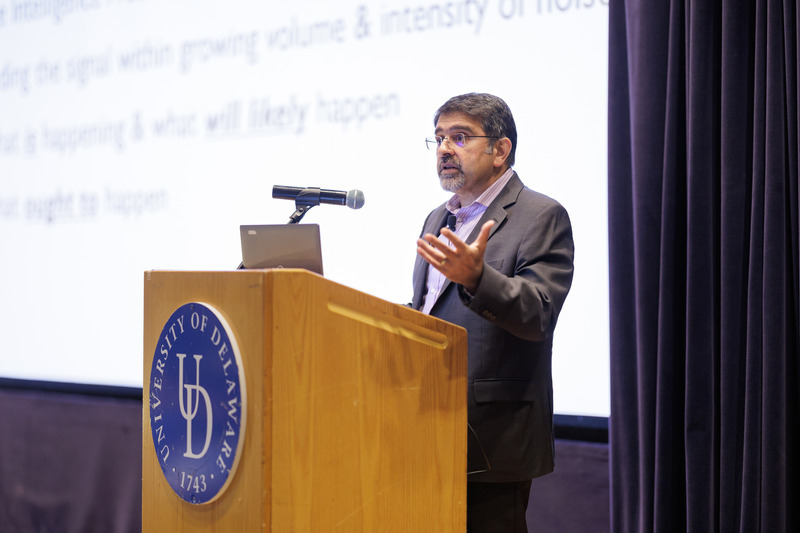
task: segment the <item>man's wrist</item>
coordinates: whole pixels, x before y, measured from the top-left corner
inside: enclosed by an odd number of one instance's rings
[[[481,269],[474,281],[462,284],[465,290],[471,298],[475,296],[473,295],[477,292],[483,272],[483,265],[481,265]]]

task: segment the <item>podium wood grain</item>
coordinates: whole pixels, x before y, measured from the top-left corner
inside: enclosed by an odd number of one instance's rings
[[[161,330],[172,312],[186,302],[197,301],[212,305],[225,316],[239,344],[245,370],[247,411],[246,432],[240,463],[231,484],[218,500],[202,506],[183,502],[166,483],[154,450],[150,429],[149,402],[143,402],[143,531],[200,531],[353,532],[466,531],[466,332],[461,328],[343,286],[306,271],[289,269],[224,272],[145,272],[144,287],[144,398],[149,398],[149,373]]]

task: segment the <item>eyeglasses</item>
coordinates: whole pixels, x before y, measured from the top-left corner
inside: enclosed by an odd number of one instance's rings
[[[445,140],[459,147],[463,147],[469,138],[492,138],[497,139],[501,137],[491,136],[468,135],[461,133],[457,133],[451,136],[439,136],[427,138],[425,139],[427,148],[430,150],[435,150],[439,148]]]

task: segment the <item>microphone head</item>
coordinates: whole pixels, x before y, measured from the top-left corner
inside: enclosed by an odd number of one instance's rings
[[[347,192],[346,197],[346,204],[348,208],[355,209],[360,209],[364,204],[365,200],[364,193],[360,190],[354,189]]]

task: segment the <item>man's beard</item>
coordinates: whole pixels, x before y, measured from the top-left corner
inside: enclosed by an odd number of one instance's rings
[[[443,177],[440,173],[440,184],[443,190],[454,193],[461,189],[465,184],[465,178],[462,172],[456,175],[449,177]]]
[[[457,161],[451,157],[440,161],[439,166],[438,173],[440,180],[440,184],[444,191],[455,193],[465,185],[466,181],[465,177]],[[456,166],[458,171],[455,175],[445,176],[442,173],[441,166],[446,163],[450,163]],[[447,172],[453,172],[452,167]]]

